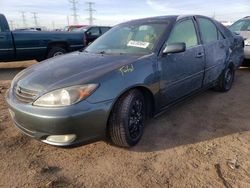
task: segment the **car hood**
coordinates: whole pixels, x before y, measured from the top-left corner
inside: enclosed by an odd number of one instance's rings
[[[53,58],[39,63],[21,72],[15,79],[15,81],[19,86],[29,90],[40,92],[44,92],[49,91],[60,88],[76,85],[84,84],[88,83],[113,70],[117,70],[122,66],[132,63],[142,57],[140,56],[123,55],[93,54],[81,52],[75,52],[69,54]]]

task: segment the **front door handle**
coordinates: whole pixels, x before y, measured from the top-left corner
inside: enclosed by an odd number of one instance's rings
[[[196,58],[201,58],[205,55],[204,54],[203,52],[199,52],[196,56]]]

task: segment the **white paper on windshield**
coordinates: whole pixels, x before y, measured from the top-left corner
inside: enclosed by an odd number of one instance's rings
[[[147,48],[148,47],[150,43],[148,42],[138,41],[130,40],[127,45],[128,46],[142,48]]]

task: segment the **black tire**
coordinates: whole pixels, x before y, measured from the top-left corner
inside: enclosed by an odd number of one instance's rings
[[[216,91],[225,92],[229,91],[232,87],[234,81],[235,71],[234,67],[232,66],[228,66],[223,72],[219,78],[217,82],[217,84],[214,88]]]
[[[111,140],[114,144],[123,147],[130,147],[136,145],[140,140],[143,133],[144,128],[145,116],[145,103],[144,98],[142,94],[139,90],[135,89],[124,94],[115,104],[110,116],[108,129]]]
[[[49,51],[47,57],[48,58],[50,58],[65,54],[67,52],[64,48],[55,46],[56,47],[52,47]]]

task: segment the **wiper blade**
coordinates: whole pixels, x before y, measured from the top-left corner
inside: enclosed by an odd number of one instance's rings
[[[97,52],[97,54],[106,54],[106,52],[104,51],[99,51],[101,52]]]

